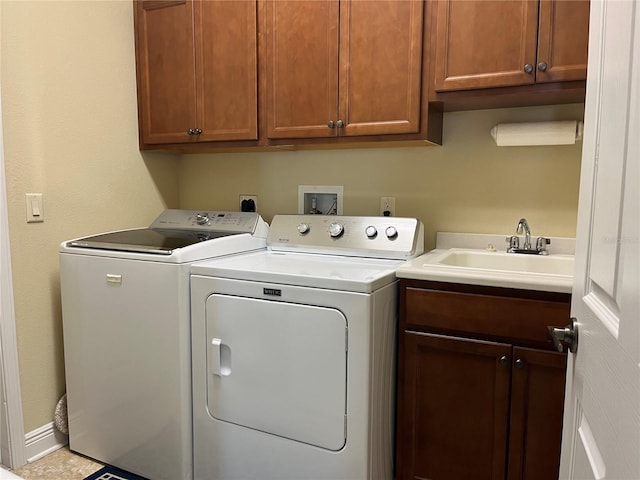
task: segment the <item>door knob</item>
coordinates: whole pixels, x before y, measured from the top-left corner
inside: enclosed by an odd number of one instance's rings
[[[565,343],[567,346],[569,351],[576,354],[578,347],[578,326],[575,318],[571,318],[571,323],[563,328],[559,328],[550,326],[548,328],[549,333],[553,341],[554,345],[559,352],[563,352]]]
[[[538,69],[543,72],[545,72],[548,68],[548,66],[546,62],[540,62],[538,65]]]
[[[533,68],[534,69],[532,64],[526,64],[524,67],[524,69],[525,73],[530,74],[533,72]]]

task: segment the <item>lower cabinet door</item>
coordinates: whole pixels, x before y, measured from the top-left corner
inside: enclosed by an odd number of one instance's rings
[[[508,480],[557,479],[559,472],[565,387],[565,379],[567,355],[562,353],[513,347],[512,395],[510,419],[510,439],[509,443]]]
[[[425,478],[436,480],[505,480],[506,471],[512,354],[512,345],[476,340],[470,340],[430,334],[406,332],[400,338],[400,356],[398,376],[397,479]]]

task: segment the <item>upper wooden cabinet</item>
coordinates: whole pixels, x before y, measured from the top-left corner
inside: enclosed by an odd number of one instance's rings
[[[536,0],[490,1],[442,0],[430,4],[432,23],[433,80],[432,85],[432,100],[443,100],[445,96],[438,97],[438,93],[493,88],[548,84],[558,82],[583,81],[570,87],[582,88],[583,99],[587,60],[589,13],[589,0]],[[562,103],[562,92],[547,103]],[[513,92],[521,95],[521,99],[535,90]],[[570,93],[567,85],[558,85],[557,89],[563,89],[565,94]],[[553,90],[549,85],[536,89],[537,92]],[[575,101],[576,97],[567,97],[567,101]]]
[[[149,145],[232,140],[254,140],[258,139],[257,116],[257,0],[216,0],[200,1],[185,0],[181,1],[134,1],[140,141],[141,146]]]
[[[343,1],[332,0],[288,1],[265,1],[263,22],[265,45],[266,134],[269,139],[338,137],[419,133],[421,128],[421,100],[423,53],[424,2],[405,0]]]
[[[586,79],[589,9],[589,1],[530,0],[510,1],[488,1],[444,0],[437,2],[436,40],[435,45],[434,86],[436,91],[456,90],[531,84],[537,82],[548,82]]]

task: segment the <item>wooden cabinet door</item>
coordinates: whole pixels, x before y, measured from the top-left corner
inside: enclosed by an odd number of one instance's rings
[[[341,1],[340,14],[340,79],[339,83],[340,99],[340,118],[344,123],[344,128],[339,129],[339,135],[369,135],[419,132],[420,126],[420,98],[422,63],[423,13],[423,2],[410,0]]]
[[[540,6],[536,82],[549,82],[579,80],[586,80],[588,42],[589,16],[590,2],[586,0],[563,1],[559,0],[540,0]]]
[[[401,354],[398,374],[397,479],[431,478],[441,480],[504,480],[505,476],[512,349],[510,345],[485,341],[461,339],[436,335],[407,332],[402,334],[400,350]]]
[[[203,132],[196,137],[198,141],[253,140],[258,138],[257,121],[257,0],[207,0],[195,2],[196,64],[195,75],[197,86],[197,121],[195,125]]]
[[[436,3],[436,22],[433,40],[435,44],[434,87],[436,91],[464,90],[482,88],[532,84],[535,80],[535,71],[538,17],[538,0],[491,1],[463,0],[441,0]],[[525,72],[525,65],[531,65],[531,73]]]
[[[567,355],[562,353],[514,347],[513,352],[512,391],[509,440],[508,480],[530,480],[558,478],[560,459]]]
[[[338,59],[339,5],[337,0],[269,0],[264,3],[264,21],[266,92],[266,129],[268,138],[306,138],[333,137],[337,135],[338,97]],[[329,122],[333,122],[333,128],[329,127]]]
[[[136,11],[136,50],[138,78],[139,127],[141,132],[141,143],[150,144],[179,143],[189,141],[188,129],[196,126],[196,100],[193,7],[192,1],[140,1],[134,3]]]

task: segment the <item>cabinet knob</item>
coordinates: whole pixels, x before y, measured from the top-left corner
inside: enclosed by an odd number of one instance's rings
[[[195,135],[200,135],[202,134],[202,130],[198,128],[196,128],[195,131]]]
[[[524,72],[528,74],[531,74],[533,72],[533,68],[534,69],[532,64],[525,64],[524,68]]]
[[[200,135],[202,132],[202,130],[198,128],[192,129],[194,128],[190,128],[187,132],[187,134],[192,136],[195,135]]]
[[[330,128],[334,128],[335,126],[335,122],[332,120],[330,120],[327,125]]]
[[[543,72],[547,71],[548,67],[547,63],[545,62],[540,62],[538,65],[538,69],[542,72]]]
[[[520,369],[524,368],[525,362],[521,359],[519,358],[515,360],[514,364],[515,368]]]
[[[504,355],[500,357],[498,361],[500,365],[505,366],[509,364],[509,358],[505,355]]]
[[[344,128],[344,122],[342,120],[338,120],[337,123],[337,127],[340,128]]]

